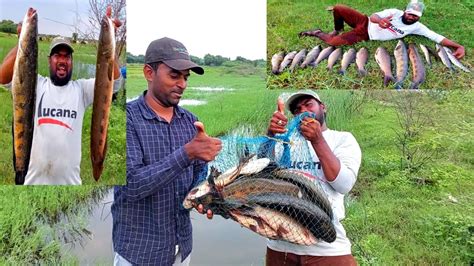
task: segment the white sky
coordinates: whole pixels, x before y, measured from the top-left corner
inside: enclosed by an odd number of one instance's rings
[[[181,42],[187,47],[189,54],[203,58],[205,54],[219,55],[233,59],[238,55],[253,60],[266,58],[266,0],[127,0],[127,51],[135,55],[144,54],[149,43],[154,40],[166,36]],[[63,24],[76,25],[83,31],[87,31],[88,23],[89,0],[0,0],[0,19],[10,19],[16,23],[22,20],[28,8],[32,7],[37,10],[39,19],[39,33],[46,34],[59,34],[71,38],[74,27]],[[76,18],[76,9],[79,18]]]
[[[89,25],[88,20],[89,0],[4,0],[0,0],[0,20],[7,19],[14,21],[16,23],[22,21],[29,7],[32,7],[37,10],[39,20],[38,23],[38,29],[40,34],[57,34],[71,38],[74,31],[74,25],[77,25],[80,30],[85,31]]]
[[[253,60],[266,58],[266,0],[172,0],[127,0],[127,51],[135,55],[144,54],[149,43],[154,40],[163,37],[170,37],[183,43],[191,55],[203,58],[205,54],[219,55],[233,59],[238,55]]]

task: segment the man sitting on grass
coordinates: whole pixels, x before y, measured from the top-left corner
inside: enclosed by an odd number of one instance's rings
[[[388,40],[399,39],[411,34],[422,35],[441,45],[453,48],[455,50],[453,55],[460,59],[465,55],[465,51],[464,47],[453,41],[431,30],[421,23],[419,21],[424,9],[424,3],[417,1],[413,1],[409,3],[404,11],[396,9],[388,9],[373,14],[369,17],[355,10],[343,5],[337,5],[328,9],[333,11],[334,21],[334,31],[331,33],[325,33],[318,29],[301,32],[298,36],[315,36],[331,46],[350,45],[362,41],[375,40],[379,40],[383,41]],[[351,31],[341,34],[339,34],[343,29],[345,21],[352,29]]]

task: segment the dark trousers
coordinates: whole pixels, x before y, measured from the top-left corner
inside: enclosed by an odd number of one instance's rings
[[[333,11],[335,30],[339,31],[343,30],[344,26],[344,22],[354,29],[353,30],[336,36],[332,36],[327,40],[325,42],[333,46],[347,45],[351,45],[357,42],[369,40],[368,29],[369,18],[365,15],[355,10],[344,5],[337,5],[333,7]]]
[[[356,266],[357,262],[352,255],[332,256],[318,256],[302,255],[298,255],[291,253],[279,252],[271,249],[267,247],[266,260],[266,266],[315,266],[319,265],[328,266]]]

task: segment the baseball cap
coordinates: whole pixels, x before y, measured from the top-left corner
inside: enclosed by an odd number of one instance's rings
[[[310,96],[317,100],[320,103],[322,103],[318,94],[312,90],[306,89],[308,90],[301,90],[290,95],[288,99],[286,100],[285,104],[285,108],[291,112],[293,113],[292,108],[296,107],[294,106],[293,106],[297,101],[300,98],[304,96]]]
[[[163,37],[165,38],[158,39],[151,42],[148,47],[145,54],[145,64],[157,62],[162,62],[168,66],[176,70],[186,70],[190,69],[197,74],[201,75],[204,73],[204,69],[190,60],[189,54],[186,48],[182,43],[167,37]]]
[[[415,15],[419,17],[421,17],[425,6],[424,6],[423,2],[417,1],[411,1],[407,6],[405,12],[409,14]]]
[[[72,47],[70,42],[69,39],[61,36],[60,36],[53,38],[53,40],[51,41],[50,50],[50,55],[54,48],[55,48],[62,45],[65,46],[70,49],[70,53],[73,53],[74,51],[73,47]]]

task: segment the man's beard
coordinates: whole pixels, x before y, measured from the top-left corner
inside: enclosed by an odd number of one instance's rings
[[[67,84],[71,78],[72,74],[72,73],[71,69],[64,78],[59,78],[56,74],[51,68],[50,70],[50,78],[54,85],[57,86],[63,86]]]
[[[405,16],[402,16],[402,22],[406,25],[411,25],[417,22],[418,21],[408,22],[405,18]]]

